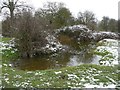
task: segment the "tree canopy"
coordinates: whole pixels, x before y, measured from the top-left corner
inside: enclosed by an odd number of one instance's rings
[[[87,25],[90,29],[94,30],[97,22],[96,21],[95,14],[93,12],[89,11],[84,11],[86,12],[79,12],[78,15],[78,21],[82,24]]]

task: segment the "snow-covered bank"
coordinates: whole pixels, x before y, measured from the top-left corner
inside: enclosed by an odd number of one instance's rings
[[[112,39],[106,39],[102,40],[98,42],[98,46],[95,51],[95,54],[96,52],[97,56],[100,56],[96,59],[100,61],[98,62],[102,65],[110,65],[108,66],[114,65],[118,65],[119,56],[118,52],[119,54],[118,50],[120,47],[119,48],[119,43],[120,41]]]
[[[11,53],[16,53],[14,52],[18,50],[16,49],[15,48],[15,44],[14,40],[16,39],[12,38],[9,42],[3,42],[5,41],[0,42],[0,53],[2,54],[3,53],[4,54],[3,50],[11,50]]]

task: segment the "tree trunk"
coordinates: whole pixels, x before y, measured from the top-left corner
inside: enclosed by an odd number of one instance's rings
[[[14,35],[13,30],[14,32],[14,14],[13,10],[14,12],[13,8],[11,11],[10,9],[10,27],[11,37],[15,36]]]

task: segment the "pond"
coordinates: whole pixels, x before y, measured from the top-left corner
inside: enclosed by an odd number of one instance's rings
[[[106,39],[101,41],[96,44],[90,44],[84,45],[83,43],[81,47],[79,44],[80,48],[78,49],[73,49],[73,48],[67,52],[63,52],[55,53],[51,55],[46,55],[38,57],[27,59],[22,59],[17,61],[13,63],[13,66],[19,69],[26,70],[37,70],[54,69],[58,69],[63,67],[72,66],[76,66],[82,64],[91,64],[106,65],[119,64],[117,63],[118,61],[118,41],[116,40]]]

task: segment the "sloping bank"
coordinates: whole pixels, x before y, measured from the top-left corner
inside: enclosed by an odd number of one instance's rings
[[[7,88],[19,88],[17,87],[24,88],[31,88],[29,87],[38,88],[77,88],[75,87],[84,88],[115,88],[117,85],[119,80],[118,76],[119,74],[118,65],[108,65],[110,66],[104,65],[100,66],[102,65],[85,64],[77,66],[71,67],[62,68],[57,70],[53,69],[49,70],[43,70],[31,71],[27,71],[17,70],[15,67],[14,69],[10,63],[10,60],[16,56],[17,50],[18,49],[15,49],[13,44],[9,42],[1,42],[2,47],[1,47],[3,51],[1,52],[3,56],[2,61],[2,65],[0,68],[2,68],[2,86],[0,87]],[[94,52],[98,55],[102,55],[104,56],[100,50],[97,50]],[[105,45],[104,44],[106,43],[101,43],[100,41],[99,46]],[[103,53],[108,53],[106,50]],[[113,57],[109,57],[112,59],[113,61]],[[109,44],[106,45],[109,46]],[[108,54],[104,54],[106,55]],[[11,41],[12,43],[12,40]],[[102,56],[99,59],[101,58]]]

